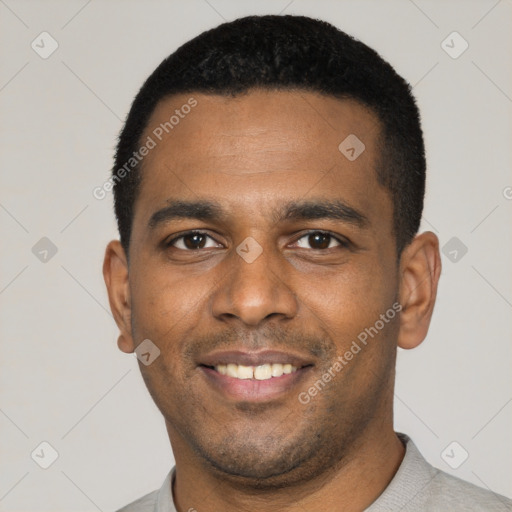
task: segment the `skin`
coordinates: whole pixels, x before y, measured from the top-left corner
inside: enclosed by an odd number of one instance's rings
[[[429,231],[416,236],[397,260],[391,196],[377,181],[379,122],[374,114],[353,100],[337,100],[307,91],[253,91],[236,97],[196,94],[173,96],[160,102],[153,114],[142,140],[193,96],[199,104],[143,159],[143,181],[135,207],[129,261],[118,240],[108,243],[103,270],[113,313],[120,331],[118,347],[129,354],[145,339],[150,339],[162,352],[149,366],[139,363],[146,385],[164,417],[176,462],[175,501],[178,511],[291,511],[363,510],[384,491],[402,461],[405,449],[393,430],[393,394],[396,347],[413,348],[425,339],[433,310],[441,267],[437,237]],[[275,399],[259,402],[228,397],[212,386],[197,362],[216,349],[276,349],[302,356],[313,363],[298,384]],[[275,220],[270,213],[290,200],[340,200],[366,216],[365,227],[340,219]],[[397,301],[403,308],[308,404],[300,404],[298,394],[309,389],[351,345],[361,331],[370,326]],[[148,228],[149,219],[171,198],[185,200],[214,199],[227,211],[223,220],[176,219]],[[337,148],[350,133],[365,143],[365,152],[351,162]],[[257,241],[263,252],[249,264],[235,250],[248,236]],[[191,229],[205,231],[194,246],[190,238],[166,247],[162,243]],[[343,245],[329,237],[318,242],[307,236],[310,231],[327,231],[349,245]]]

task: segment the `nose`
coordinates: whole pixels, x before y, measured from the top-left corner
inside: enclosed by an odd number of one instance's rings
[[[212,311],[215,318],[225,321],[237,320],[248,326],[258,326],[267,318],[280,316],[287,319],[293,318],[296,314],[298,307],[296,296],[293,291],[291,283],[287,282],[287,274],[283,267],[286,262],[279,255],[278,251],[270,249],[258,244],[253,246],[249,245],[239,246],[239,252],[233,251],[225,261],[226,269],[225,274],[212,298]],[[262,249],[262,253],[253,258]],[[257,247],[261,248],[254,254]],[[248,249],[244,254],[243,249]]]

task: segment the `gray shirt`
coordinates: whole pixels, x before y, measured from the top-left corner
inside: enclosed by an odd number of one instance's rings
[[[372,505],[364,512],[455,512],[482,511],[488,512],[512,511],[512,500],[484,489],[452,476],[432,466],[425,460],[409,437],[403,434],[398,434],[406,448],[405,456],[397,472],[388,486]],[[149,494],[124,507],[116,512],[176,512],[172,495],[172,485],[174,477],[174,467],[169,473],[160,489]]]

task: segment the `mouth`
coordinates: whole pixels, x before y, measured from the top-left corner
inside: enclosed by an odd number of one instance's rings
[[[271,351],[252,353],[237,351],[212,354],[204,357],[198,367],[212,387],[226,398],[238,400],[261,402],[279,398],[291,392],[302,381],[313,366],[312,362],[304,358],[286,353]]]
[[[220,364],[210,368],[222,375],[242,380],[253,379],[262,381],[276,378],[296,372],[298,368],[289,363],[282,364],[280,363],[268,363],[257,366],[251,366],[239,365],[232,363],[227,364]]]

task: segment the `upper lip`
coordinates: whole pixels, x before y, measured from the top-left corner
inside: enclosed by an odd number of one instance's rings
[[[208,354],[199,359],[199,364],[205,366],[209,366],[213,367],[222,364],[234,364],[246,366],[258,366],[275,363],[285,364],[289,363],[298,368],[311,365],[313,362],[301,356],[291,353],[273,350],[268,350],[256,352],[252,352],[237,350],[221,351]]]

